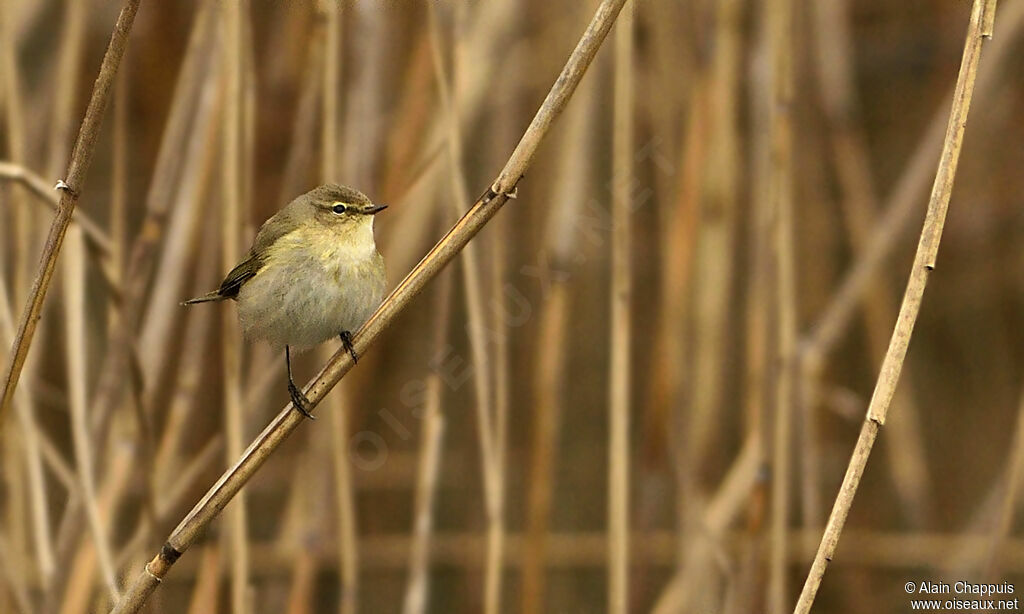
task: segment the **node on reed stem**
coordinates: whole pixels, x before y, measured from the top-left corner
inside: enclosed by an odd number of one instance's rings
[[[884,423],[897,384],[929,275],[933,271],[951,194],[978,68],[986,27],[990,30],[987,15],[995,10],[996,0],[975,0],[972,10],[943,147],[914,261],[897,321],[859,437],[816,554],[795,609],[795,614],[805,614],[810,611],[819,587],[837,546],[862,475],[880,428]]]

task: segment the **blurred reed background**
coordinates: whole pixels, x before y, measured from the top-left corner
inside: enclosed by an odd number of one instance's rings
[[[971,4],[957,1],[643,0],[629,3],[513,200],[364,357],[318,412],[269,461],[196,547],[184,555],[149,602],[152,612],[782,612],[793,606],[851,452],[895,319],[939,154]],[[95,157],[13,405],[0,418],[0,612],[104,612],[177,523],[287,399],[283,360],[260,345],[238,344],[233,305],[183,309],[179,301],[214,288],[264,220],[292,197],[326,180],[354,185],[390,207],[376,229],[392,287],[494,179],[591,17],[596,2],[515,0],[440,3],[190,2],[142,3]],[[1011,581],[1024,591],[1024,539],[1017,537],[1023,469],[1024,147],[1023,1],[1004,0],[982,61],[944,241],[890,415],[816,605],[823,612],[906,612],[906,581]],[[0,345],[5,363],[57,198],[51,186],[61,178],[118,6],[98,0],[0,0]],[[306,382],[335,347],[301,356],[296,375]]]

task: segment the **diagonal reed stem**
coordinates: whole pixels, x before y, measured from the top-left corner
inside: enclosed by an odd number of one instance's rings
[[[392,292],[353,338],[356,354],[362,354],[435,276],[454,258],[513,195],[518,182],[532,162],[540,145],[555,119],[564,109],[613,24],[625,0],[603,0],[566,64],[516,148],[495,181],[462,217]],[[191,546],[205,529],[278,447],[305,419],[288,404],[252,443],[235,465],[227,470],[171,534],[159,553],[147,565],[112,611],[116,614],[139,611],[181,554]],[[354,365],[347,352],[339,351],[304,390],[312,405],[316,406]]]
[[[859,437],[813,562],[795,609],[795,614],[805,614],[809,612],[828,566],[834,554],[865,467],[880,428],[884,424],[896,387],[929,276],[934,268],[953,185],[978,68],[983,40],[991,37],[997,0],[974,0],[961,63],[942,151],[915,257],[895,328],[890,341]]]
[[[96,145],[105,109],[110,98],[117,71],[127,46],[128,37],[141,0],[125,0],[117,20],[94,87],[73,151],[58,206],[57,214],[52,223],[44,246],[37,275],[32,285],[27,304],[21,316],[16,338],[10,354],[10,363],[7,367],[0,396],[0,421],[10,404],[36,330],[45,296],[54,272],[65,234],[73,216]]]

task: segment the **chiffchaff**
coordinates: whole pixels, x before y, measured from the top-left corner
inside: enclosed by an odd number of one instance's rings
[[[289,348],[308,349],[338,335],[354,360],[358,359],[351,340],[351,332],[357,330],[381,302],[385,287],[385,269],[382,257],[376,250],[373,231],[374,215],[384,209],[386,205],[375,205],[361,192],[345,186],[326,184],[296,198],[262,225],[245,260],[230,271],[217,290],[186,301],[185,305],[229,299],[237,301],[239,321],[245,338],[266,340],[277,349],[285,348],[289,393],[296,409],[310,418],[311,404],[292,379]]]

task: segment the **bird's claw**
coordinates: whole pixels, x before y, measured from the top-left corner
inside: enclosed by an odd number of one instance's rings
[[[358,361],[358,357],[353,344],[351,333],[346,331],[339,334],[344,347],[348,352],[352,358],[355,365]]]
[[[304,416],[312,420],[316,420],[316,417],[310,413],[311,403],[301,390],[292,382],[289,381],[288,388],[293,407]]]

